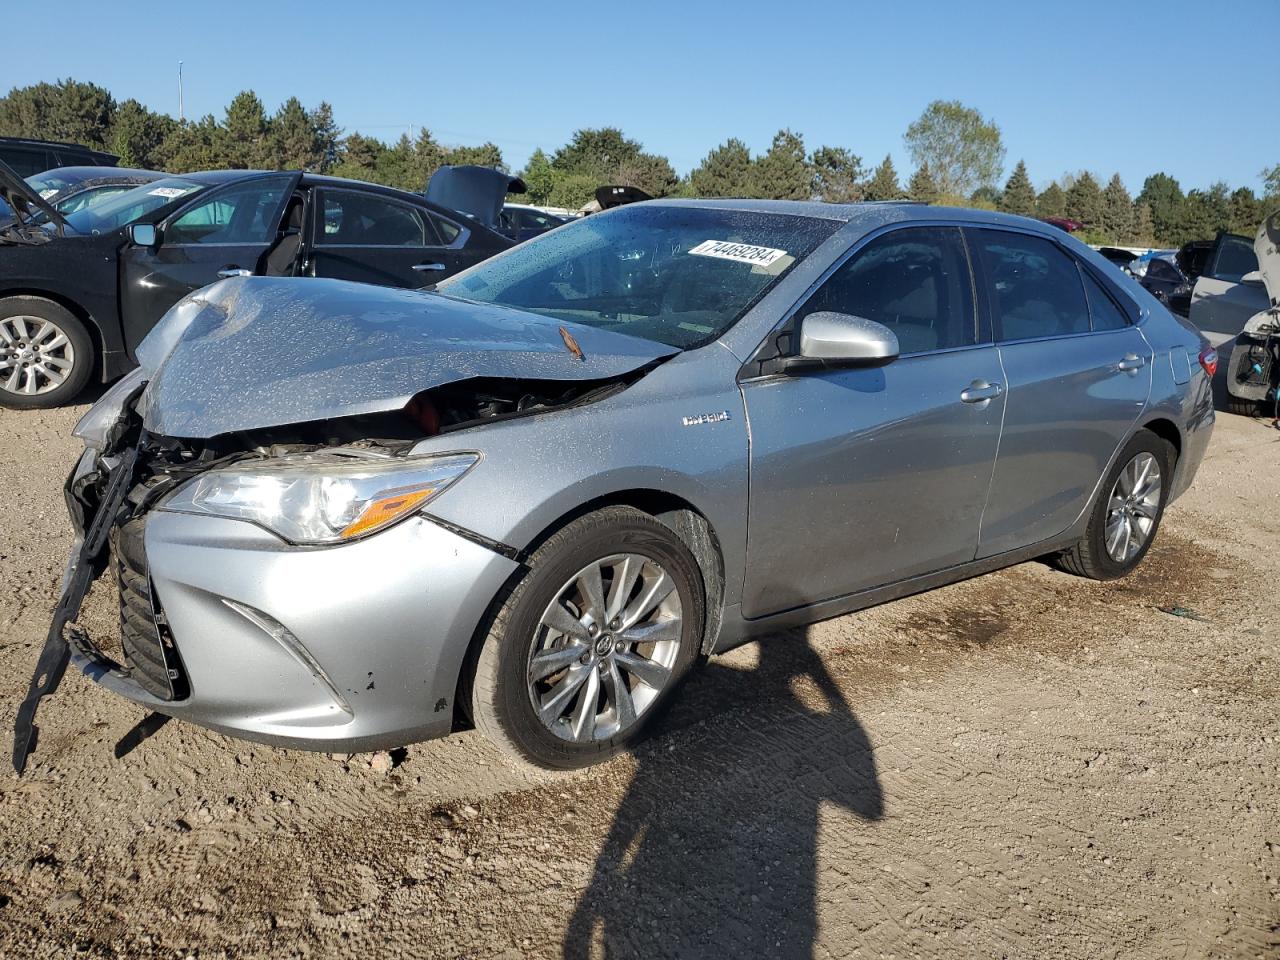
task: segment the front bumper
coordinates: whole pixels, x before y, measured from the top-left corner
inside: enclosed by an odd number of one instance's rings
[[[183,673],[182,699],[164,699],[147,690],[127,668],[116,667],[82,643],[72,654],[72,663],[106,688],[153,710],[243,738],[303,749],[354,751],[388,748],[445,734],[451,730],[456,687],[467,649],[488,607],[518,564],[423,517],[414,517],[362,541],[325,548],[294,548],[249,522],[153,510],[145,519],[145,557],[159,620],[176,647]]]

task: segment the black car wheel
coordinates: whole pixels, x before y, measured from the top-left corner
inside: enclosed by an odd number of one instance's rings
[[[464,700],[478,729],[508,753],[542,768],[569,769],[601,761],[633,745],[670,697],[698,657],[704,619],[704,599],[701,572],[692,554],[668,527],[639,510],[613,506],[577,519],[547,540],[531,557],[526,574],[497,603]]]
[[[75,397],[86,385],[92,373],[95,358],[93,342],[81,321],[59,304],[33,296],[0,297],[0,405],[17,408],[40,408],[57,406]]]
[[[1098,580],[1108,580],[1126,576],[1141,562],[1156,535],[1170,489],[1176,458],[1172,444],[1144,428],[1138,431],[1120,452],[1100,489],[1099,496],[1093,507],[1084,536],[1057,558],[1058,565],[1067,572]]]

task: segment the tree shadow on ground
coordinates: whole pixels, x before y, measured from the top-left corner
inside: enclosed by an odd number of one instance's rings
[[[741,670],[711,662],[689,680],[679,697],[679,705],[660,722],[656,741],[640,753],[637,768],[565,936],[566,958],[605,957],[811,956],[817,935],[817,852],[820,806],[830,807],[827,815],[873,821],[883,816],[883,799],[868,736],[803,630],[764,638],[756,669]],[[673,731],[704,719],[706,735],[670,737]],[[663,744],[663,733],[679,743]]]

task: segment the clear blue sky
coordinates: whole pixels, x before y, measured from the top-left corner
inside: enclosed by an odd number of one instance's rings
[[[616,125],[686,173],[715,145],[735,135],[760,152],[784,125],[804,134],[807,146],[847,145],[872,165],[889,152],[904,179],[910,169],[901,134],[931,99],[955,97],[999,123],[1008,152],[1007,170],[1022,157],[1038,187],[1067,171],[1118,172],[1135,194],[1147,174],[1164,169],[1190,189],[1218,180],[1258,188],[1260,169],[1280,162],[1280,118],[1274,73],[1280,33],[1280,0],[1116,2],[829,2],[651,2],[629,4],[533,2],[273,2],[167,3],[66,1],[25,19],[45,36],[25,55],[2,58],[0,88],[69,76],[105,85],[120,99],[135,97],[153,108],[177,114],[177,60],[184,60],[186,116],[221,112],[236,91],[252,87],[272,110],[292,93],[309,107],[328,99],[342,128],[393,139],[402,131],[427,126],[445,143],[494,141],[517,170],[536,145],[553,150],[581,126]]]

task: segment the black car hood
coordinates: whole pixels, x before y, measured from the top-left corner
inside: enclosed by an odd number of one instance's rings
[[[426,187],[425,196],[429,202],[458,211],[492,229],[498,228],[501,209],[509,192],[519,194],[526,192],[526,186],[521,179],[494,168],[471,165],[442,166],[433,173]]]
[[[679,351],[664,344],[498,306],[472,303],[437,294],[323,279],[254,277],[223,280],[181,300],[139,346],[137,354],[148,382],[140,405],[148,431],[170,437],[207,438],[226,433],[400,409],[419,391],[474,378],[511,378],[562,381],[597,380],[620,376]]]
[[[12,216],[19,221],[24,221],[36,211],[45,213],[52,222],[65,227],[66,222],[60,213],[35,192],[11,167],[0,160],[0,200],[4,201],[12,212]]]

